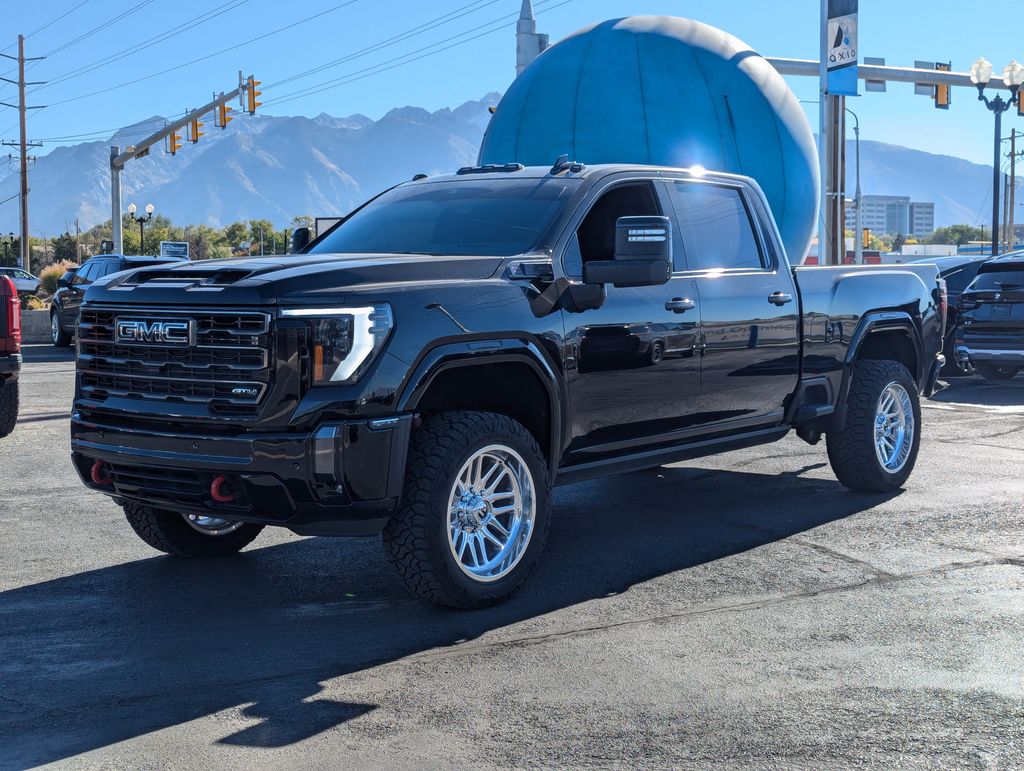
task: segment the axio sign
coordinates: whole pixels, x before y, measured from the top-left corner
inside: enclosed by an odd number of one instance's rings
[[[858,96],[858,74],[857,70],[858,54],[858,0],[827,0],[827,36],[828,46],[826,63],[827,71],[828,93],[838,95]]]

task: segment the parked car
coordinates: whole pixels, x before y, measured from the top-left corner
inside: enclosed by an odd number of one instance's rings
[[[537,563],[548,533],[550,487],[775,441],[792,431],[812,445],[827,437],[827,455],[840,482],[851,489],[886,493],[902,486],[914,467],[920,439],[920,393],[931,393],[940,367],[945,298],[934,265],[791,268],[763,193],[751,178],[659,167],[560,163],[551,168],[483,167],[402,184],[365,204],[309,245],[298,231],[299,255],[151,267],[111,276],[89,287],[82,310],[71,436],[73,463],[85,485],[120,502],[137,536],[158,550],[182,556],[226,556],[246,546],[268,524],[310,535],[382,535],[406,586],[429,602],[467,608],[496,603],[513,592]],[[656,365],[637,363],[656,332],[666,343]],[[585,366],[596,329],[617,329],[597,347],[599,366]]]
[[[19,404],[19,388],[18,377],[22,361],[21,350],[21,313],[18,293],[12,279],[8,276],[0,276],[0,438],[5,437],[13,431],[17,420]]]
[[[947,363],[941,374],[948,375],[964,374],[956,361],[955,344],[959,322],[959,299],[962,293],[974,279],[982,265],[992,258],[988,255],[954,255],[945,257],[927,258],[912,261],[919,264],[929,263],[935,265],[939,270],[939,277],[946,281],[948,301],[948,310],[943,349]]]
[[[58,281],[58,289],[52,298],[50,314],[51,338],[54,345],[58,347],[66,347],[70,345],[73,334],[78,322],[79,311],[85,292],[89,286],[99,279],[112,274],[132,268],[188,261],[183,258],[172,257],[101,255],[89,259],[76,269],[67,271]]]
[[[957,360],[965,371],[974,372],[989,380],[1011,380],[1024,366],[1024,252],[1014,252],[991,259],[982,265],[973,281],[961,295],[959,301],[960,325],[955,344]]]
[[[22,268],[10,267],[0,267],[0,276],[6,276],[12,280],[19,295],[30,294],[37,294],[41,287],[40,279]]]

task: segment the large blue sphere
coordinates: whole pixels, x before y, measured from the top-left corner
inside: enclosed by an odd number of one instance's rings
[[[539,56],[508,89],[489,125],[480,152],[481,163],[519,162],[528,165],[550,165],[561,153],[587,164],[620,162],[688,167],[693,165],[751,176],[759,182],[773,210],[791,261],[804,257],[816,226],[819,178],[814,137],[796,97],[776,70],[749,46],[723,31],[692,20],[662,16],[640,16],[602,22],[574,33]]]

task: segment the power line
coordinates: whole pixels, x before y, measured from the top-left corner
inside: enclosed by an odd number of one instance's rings
[[[359,57],[393,45],[454,21],[498,2],[498,0],[478,0],[474,2],[463,6],[397,35],[385,39],[377,43],[339,58],[280,80],[265,86],[264,91],[269,90],[352,60]]]
[[[113,17],[71,40],[44,54],[45,57],[51,57],[75,45],[118,22],[123,20],[136,13],[156,0],[143,0],[125,11]]]
[[[172,67],[102,89],[55,102],[49,106],[56,106],[73,102],[106,93],[156,77],[173,72],[267,38],[354,4],[360,0],[348,0],[331,8],[250,39]]]
[[[57,84],[77,78],[127,57],[142,50],[170,39],[247,3],[252,0],[231,0],[214,8],[148,39],[103,58],[61,74],[49,80],[47,84],[36,89],[32,93],[39,91]]]
[[[334,79],[310,86],[266,102],[265,106],[282,104],[355,82],[371,76],[415,62],[500,31],[508,26],[507,22],[510,17],[518,19],[518,14],[512,14],[492,21],[408,53]],[[576,0],[562,0],[562,2],[537,10],[538,14],[569,4]],[[462,40],[458,39],[496,24],[499,25]],[[553,2],[553,0],[541,0],[538,6],[546,2]]]
[[[83,0],[74,4],[58,15],[35,30],[26,35],[25,38],[27,39],[51,26],[86,4],[90,0]],[[5,52],[15,47],[17,43],[13,43],[0,50]]]

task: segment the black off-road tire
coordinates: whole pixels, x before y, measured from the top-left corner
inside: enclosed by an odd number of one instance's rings
[[[913,470],[919,450],[921,431],[921,411],[917,384],[903,363],[887,360],[863,360],[855,364],[848,396],[845,426],[839,431],[829,432],[826,437],[829,461],[838,480],[848,489],[862,492],[885,493],[901,488]],[[914,431],[910,453],[904,466],[896,472],[891,472],[882,465],[876,453],[874,441],[874,425],[880,397],[884,389],[892,382],[902,385],[909,395],[913,409]]]
[[[149,545],[158,550],[176,556],[195,558],[216,558],[229,556],[239,551],[253,541],[263,529],[262,525],[246,523],[232,532],[222,535],[208,535],[198,531],[188,524],[181,514],[134,503],[124,503],[123,507],[127,520],[139,537]]]
[[[384,545],[403,582],[412,593],[433,604],[463,609],[475,609],[497,604],[515,592],[534,569],[545,546],[549,527],[549,477],[546,460],[533,436],[519,423],[506,416],[484,412],[457,411],[430,418],[412,434],[402,500],[398,511],[392,516],[383,532]],[[536,513],[533,534],[519,563],[505,576],[488,584],[472,579],[458,567],[448,542],[448,501],[456,476],[468,458],[478,450],[493,444],[504,445],[516,451],[527,464],[533,478]]]
[[[983,362],[975,362],[975,372],[986,380],[1005,381],[1012,380],[1019,373],[1019,367],[1013,367],[999,366]]]
[[[65,330],[60,320],[59,311],[53,310],[50,315],[51,331],[51,339],[55,347],[69,347],[71,343],[72,335]]]
[[[13,432],[17,421],[19,406],[19,384],[17,378],[4,381],[0,379],[0,438],[4,437]]]

